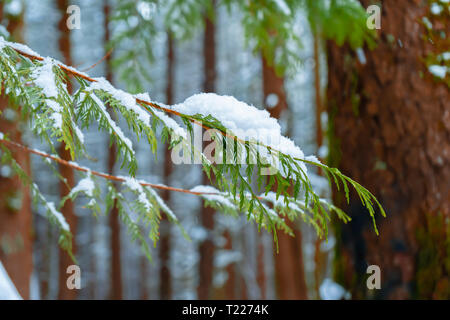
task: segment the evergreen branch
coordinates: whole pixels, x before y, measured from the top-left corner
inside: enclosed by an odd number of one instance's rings
[[[304,157],[303,152],[288,139],[282,136],[282,148],[286,153],[281,152],[261,139],[239,135],[229,130],[222,122],[229,120],[220,114],[216,115],[208,108],[213,107],[219,110],[226,109],[231,102],[233,109],[238,104],[254,113],[260,111],[229,97],[225,97],[198,95],[181,105],[169,106],[152,102],[147,94],[133,95],[114,88],[110,83],[101,78],[91,78],[86,74],[60,63],[55,63],[65,74],[74,76],[81,84],[76,101],[80,101],[81,107],[77,111],[76,117],[83,118],[86,127],[94,106],[89,106],[85,97],[92,95],[91,99],[97,95],[102,99],[107,101],[107,105],[123,115],[131,129],[138,135],[144,131],[154,151],[156,144],[154,131],[150,126],[150,115],[164,124],[163,136],[170,134],[172,138],[171,148],[181,143],[183,148],[189,148],[192,153],[196,152],[185,131],[172,119],[164,115],[161,111],[175,115],[182,119],[189,134],[193,133],[192,123],[205,129],[214,129],[214,139],[216,144],[223,147],[223,151],[216,153],[219,158],[231,160],[212,164],[201,151],[199,152],[204,170],[209,174],[212,168],[216,183],[227,195],[231,194],[234,201],[240,211],[246,210],[250,219],[257,211],[259,224],[268,226],[273,230],[276,242],[276,227],[284,228],[270,209],[261,202],[262,198],[256,195],[250,182],[254,168],[258,169],[258,185],[261,186],[266,178],[261,171],[267,164],[279,170],[270,175],[266,190],[266,196],[275,185],[277,187],[276,198],[283,197],[286,206],[298,199],[300,195],[304,198],[304,207],[310,208],[314,221],[318,221],[327,236],[327,223],[329,217],[325,208],[334,209],[324,203],[314,191],[308,176],[305,164],[320,167],[325,171],[330,182],[333,181],[339,188],[339,183],[343,184],[347,200],[349,200],[348,183],[355,189],[363,204],[368,210],[375,224],[375,204],[379,207],[383,215],[385,214],[378,200],[366,189],[334,168],[323,165],[314,157]],[[32,60],[43,61],[44,59],[26,47],[16,44],[2,42],[0,47],[12,47],[18,54]],[[121,151],[128,152],[128,161],[130,165],[130,174],[134,175],[137,166],[134,162],[132,150],[125,142]],[[245,163],[247,167],[245,175],[241,174],[242,167],[238,160],[241,156],[239,150],[246,151]],[[104,178],[127,183],[127,178],[110,176],[102,173],[96,173]],[[13,81],[12,85],[21,88],[20,80],[15,74],[6,80]],[[107,120],[105,126],[110,128],[110,134],[121,135],[119,130],[111,130],[115,126]],[[275,118],[262,118],[271,125],[277,124]],[[95,101],[97,106],[103,111],[103,102]],[[196,107],[208,103],[207,110]],[[171,191],[191,193],[181,189]],[[345,217],[338,211],[339,217],[345,221]],[[148,187],[162,188],[149,183]],[[134,189],[140,197],[142,192]],[[14,63],[11,58],[5,63]],[[62,161],[56,156],[54,161]],[[72,136],[68,135],[66,139],[70,140]],[[166,190],[175,189],[166,186]],[[261,118],[261,113],[255,115]],[[290,186],[295,186],[292,192]],[[86,172],[90,169],[82,168]],[[140,211],[145,212],[141,206]],[[230,177],[234,182],[229,182]],[[14,74],[14,68],[10,71]],[[220,103],[224,103],[221,109]]]

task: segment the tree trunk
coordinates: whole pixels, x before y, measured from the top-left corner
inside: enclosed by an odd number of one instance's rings
[[[200,245],[199,280],[198,295],[198,299],[210,299],[212,294],[212,282],[214,265],[213,264],[215,248],[211,234],[214,228],[214,209],[204,207],[204,202],[200,213],[202,225],[208,233],[208,238],[203,241]],[[215,53],[216,49],[215,38],[215,24],[210,17],[206,17],[205,20],[204,43],[204,83],[203,88],[204,92],[215,92],[216,70],[216,57]],[[205,173],[203,173],[203,184],[209,184],[209,180]],[[215,5],[215,1],[213,1],[213,5]]]
[[[66,12],[67,8],[70,4],[68,0],[58,0],[57,3],[59,11],[61,16],[58,25],[60,34],[59,37],[59,48],[63,58],[63,62],[68,65],[72,65],[71,52],[70,35],[66,25]],[[77,291],[68,289],[66,283],[67,279],[67,275],[66,271],[68,266],[74,264],[71,258],[64,250],[60,250],[59,267],[59,286],[58,299],[69,300],[77,298]],[[61,198],[62,198],[69,194],[75,183],[74,173],[72,169],[66,166],[60,166],[60,175],[65,178],[66,182],[60,182],[60,188]],[[75,214],[74,205],[72,201],[68,200],[65,204],[61,211],[70,227],[72,234],[76,237],[77,227],[77,218]],[[69,150],[66,150],[66,145],[62,143],[59,150],[61,158],[68,161],[72,160]],[[67,87],[69,94],[72,90],[72,86],[70,80],[67,84]],[[72,247],[74,255],[77,251],[75,240]]]
[[[302,246],[302,235],[297,227],[292,224],[291,225],[295,231],[295,238],[289,236],[281,232],[278,233],[279,248],[279,252],[275,257],[275,268],[278,298],[283,300],[288,299],[307,299],[306,283],[304,277]],[[263,69],[263,81],[264,101],[266,109],[268,110],[272,117],[279,119],[282,113],[288,110],[288,106],[283,77],[276,74],[274,66],[263,57],[262,59]]]
[[[23,299],[30,298],[30,283],[33,266],[32,259],[32,246],[33,240],[31,199],[28,187],[22,185],[18,177],[0,173],[0,261],[2,261],[6,270]],[[0,118],[0,127],[2,132],[6,134],[14,141],[21,143],[22,137],[22,133],[18,125],[19,114],[15,113],[14,119],[8,120],[4,116]],[[16,41],[20,41],[23,27],[23,13],[17,17],[9,17],[7,29]],[[29,175],[30,172],[30,161],[27,153],[20,151],[11,151],[14,158]],[[4,112],[9,106],[9,102],[2,90],[0,100],[0,112]],[[3,14],[3,2],[0,6],[0,21],[2,18]]]
[[[165,220],[161,222],[161,230],[160,249],[159,251],[161,267],[160,272],[160,299],[167,300],[172,297],[171,286],[171,276],[169,267],[170,259],[170,226],[169,221]],[[174,40],[172,35],[169,30],[168,32],[167,65],[167,76],[166,99],[168,105],[174,104],[174,73],[175,62],[174,51]],[[173,171],[173,167],[171,157],[171,150],[167,147],[165,155],[164,170],[164,177],[166,185],[170,185],[170,177]],[[166,189],[161,196],[168,205],[170,201],[170,192]]]
[[[119,212],[115,200],[109,216],[109,225],[111,233],[110,243],[111,255],[111,277],[110,298],[114,300],[121,300],[123,296],[122,280],[121,261],[120,225]],[[106,57],[105,61],[106,75],[107,80],[112,83],[113,79],[111,64],[111,60],[112,56],[107,52],[107,46],[110,40],[110,31],[109,27],[110,13],[111,9],[108,0],[104,0],[103,8],[104,12],[104,44]],[[114,170],[116,162],[117,152],[117,146],[114,141],[108,148],[108,158],[107,169],[109,174],[114,174]],[[108,109],[109,114],[113,120],[116,120],[116,115],[109,107]]]
[[[421,24],[422,18],[428,12],[425,1],[400,0],[396,1],[382,1],[382,25],[379,44],[374,51],[366,50],[366,64],[358,63],[354,53],[346,47],[340,48],[329,42],[329,74],[328,109],[330,117],[331,165],[338,165],[342,172],[365,186],[377,196],[387,212],[387,219],[377,218],[377,225],[381,236],[376,236],[369,218],[356,195],[352,194],[348,211],[353,219],[349,224],[337,226],[337,256],[335,267],[337,280],[351,290],[353,298],[405,299],[410,298],[450,298],[450,282],[448,264],[448,221],[450,210],[450,94],[445,84],[436,82],[428,72],[423,59],[441,45],[448,51],[448,40],[435,37],[433,45],[422,36],[426,31]],[[368,290],[366,284],[366,269],[368,265],[378,265],[381,270],[381,290]],[[434,23],[434,30],[449,32],[449,24]],[[336,202],[345,202],[336,195]],[[362,1],[366,7],[370,1]]]

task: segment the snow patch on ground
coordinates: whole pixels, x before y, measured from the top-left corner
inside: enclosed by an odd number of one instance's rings
[[[0,300],[22,300],[22,299],[11,280],[10,279],[2,263],[0,261]]]
[[[326,278],[321,285],[319,289],[321,299],[326,300],[337,300],[350,299],[351,296],[349,292],[348,292],[340,285],[328,278]]]

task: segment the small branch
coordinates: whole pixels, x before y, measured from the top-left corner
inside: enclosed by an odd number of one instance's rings
[[[91,173],[92,175],[100,177],[109,180],[119,182],[126,182],[126,179],[124,178],[92,170],[82,167],[75,163],[64,160],[58,157],[53,156],[41,151],[29,148],[25,146],[15,142],[7,140],[0,139],[0,143],[1,143],[7,146],[13,147],[38,156],[52,160],[60,164],[81,172]],[[217,193],[198,192],[194,192],[189,190],[162,185],[138,181],[140,185],[157,189],[183,193],[200,196],[203,195],[221,195]]]
[[[148,107],[151,107],[179,117],[188,117],[188,116],[174,110],[159,105],[153,102],[151,102],[137,98],[135,98],[136,102],[142,106],[147,112],[152,113]],[[63,64],[59,62],[58,66],[68,74],[79,77],[87,81],[92,82],[98,82],[96,79],[92,78],[85,74]],[[207,130],[213,129],[219,131],[222,136],[229,138],[244,144],[247,142],[235,136],[233,136],[216,128],[210,127],[205,125],[201,122],[195,119],[189,118],[191,122]],[[26,53],[21,50],[17,48],[11,47],[14,50],[21,55],[33,60],[43,61],[44,58]],[[271,151],[281,153],[281,152],[269,146],[264,146],[271,150]],[[294,158],[296,160],[308,163],[310,163],[304,159]]]
[[[91,66],[81,71],[86,72],[94,68],[105,60],[109,58],[108,57],[112,54],[113,50],[114,49],[110,49],[106,54],[104,57],[103,57],[97,62]]]

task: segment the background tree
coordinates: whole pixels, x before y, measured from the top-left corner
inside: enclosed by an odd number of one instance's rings
[[[72,59],[70,35],[70,29],[69,31],[66,24],[67,18],[66,11],[70,4],[68,0],[57,0],[57,6],[59,10],[60,18],[58,23],[59,33],[59,48],[62,55],[64,63],[68,65],[72,65]],[[77,290],[71,290],[67,288],[67,269],[74,262],[70,256],[64,250],[60,250],[59,265],[59,289],[58,298],[67,300],[76,298],[77,294]],[[61,181],[60,190],[62,199],[67,196],[75,185],[75,179],[73,170],[69,167],[65,166],[60,166],[60,175],[65,179]],[[75,211],[74,203],[69,199],[64,205],[61,211],[70,226],[73,233],[76,234],[77,228],[77,218]],[[63,141],[59,147],[59,152],[63,160],[70,161],[72,158],[69,149]],[[72,89],[71,81],[68,81],[67,86],[68,92],[71,93]],[[74,254],[76,252],[76,243],[74,242],[72,246]]]
[[[30,298],[30,285],[33,266],[32,259],[33,232],[32,225],[32,220],[31,199],[29,190],[26,186],[22,185],[19,178],[13,174],[9,166],[5,164],[2,168],[0,174],[0,259],[20,294],[25,299]],[[0,127],[2,131],[6,132],[17,141],[21,142],[23,133],[23,124],[19,121],[19,115],[11,106],[11,101],[2,93],[0,100],[0,112],[5,116],[0,119]],[[0,21],[6,24],[6,29],[12,39],[19,41],[23,40],[22,31],[23,33],[24,16],[23,5],[19,13],[13,12],[9,12],[8,7],[5,7],[5,3],[0,2]],[[30,166],[28,154],[22,151],[15,151],[14,156],[20,164],[30,173]],[[1,90],[6,90],[3,85]]]
[[[347,210],[354,220],[350,225],[336,227],[338,238],[335,266],[336,277],[357,299],[370,298],[398,299],[417,298],[449,298],[450,289],[448,264],[449,236],[448,224],[450,191],[449,103],[450,93],[444,80],[432,76],[427,67],[430,58],[435,60],[441,53],[449,50],[448,38],[440,38],[439,33],[449,33],[448,12],[445,8],[439,16],[430,13],[431,2],[405,1],[381,1],[382,14],[378,45],[375,50],[366,50],[358,56],[347,47],[338,47],[331,40],[328,44],[329,83],[328,94],[328,109],[331,119],[329,134],[331,145],[330,163],[374,190],[388,212],[388,219],[379,219],[379,238],[369,231],[369,222],[353,193]],[[381,290],[369,291],[365,284],[367,266],[374,264],[381,267]],[[360,1],[365,6],[370,5],[371,1]],[[343,202],[336,194],[335,200]]]

